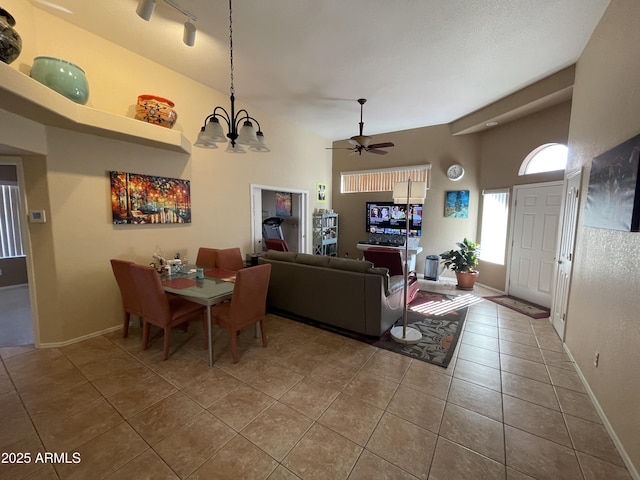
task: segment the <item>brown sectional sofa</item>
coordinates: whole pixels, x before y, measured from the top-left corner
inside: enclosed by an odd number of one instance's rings
[[[397,320],[402,317],[403,299],[403,275],[389,277],[387,268],[374,268],[371,262],[359,260],[288,252],[269,251],[259,259],[259,263],[270,263],[272,268],[267,301],[267,305],[270,311],[295,318],[300,317],[369,336],[379,337]]]

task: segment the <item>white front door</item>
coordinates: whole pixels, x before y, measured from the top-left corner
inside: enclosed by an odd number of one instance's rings
[[[556,271],[556,278],[551,315],[551,321],[560,338],[564,340],[565,324],[571,274],[579,205],[579,198],[581,179],[581,172],[577,171],[565,180],[564,199],[557,257]]]
[[[513,195],[515,204],[513,222],[513,229],[508,291],[510,295],[547,307],[551,306],[555,268],[556,245],[563,185],[561,181],[538,184],[515,186]]]

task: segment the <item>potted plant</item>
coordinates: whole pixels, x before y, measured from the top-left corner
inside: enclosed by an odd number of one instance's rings
[[[441,261],[445,267],[450,269],[455,272],[458,283],[457,288],[465,290],[472,290],[479,272],[476,269],[478,265],[480,248],[479,244],[468,239],[464,238],[463,242],[456,242],[459,250],[450,250],[441,254]]]

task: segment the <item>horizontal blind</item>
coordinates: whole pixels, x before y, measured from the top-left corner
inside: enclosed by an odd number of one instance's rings
[[[0,187],[0,258],[4,258],[24,256],[21,231],[22,230],[20,210],[19,191],[18,186],[2,184]]]
[[[410,179],[417,182],[425,182],[428,190],[429,186],[431,164],[420,165],[369,170],[346,172],[341,172],[341,193],[351,193],[374,192],[393,191],[394,184],[398,182],[405,182]]]

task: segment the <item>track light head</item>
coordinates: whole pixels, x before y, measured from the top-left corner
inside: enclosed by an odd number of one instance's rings
[[[196,26],[192,23],[191,18],[184,23],[183,40],[184,44],[188,46],[193,47],[195,43],[196,31]]]
[[[146,21],[149,21],[153,13],[154,9],[156,5],[156,0],[139,0],[136,12],[138,16]]]

